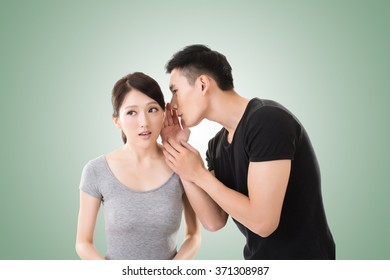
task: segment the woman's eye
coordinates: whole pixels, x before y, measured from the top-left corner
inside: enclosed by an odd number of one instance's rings
[[[153,113],[158,111],[158,108],[154,107],[152,108],[151,109],[150,107],[149,112]]]
[[[132,116],[136,114],[136,112],[134,111],[129,111],[127,114]]]

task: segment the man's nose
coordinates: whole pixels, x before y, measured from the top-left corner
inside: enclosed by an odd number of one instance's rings
[[[177,110],[177,104],[176,95],[173,95],[170,102],[171,109]]]

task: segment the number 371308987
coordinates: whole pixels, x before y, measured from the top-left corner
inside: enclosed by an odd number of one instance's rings
[[[215,274],[218,275],[267,275],[268,271],[269,271],[269,267],[216,267]]]

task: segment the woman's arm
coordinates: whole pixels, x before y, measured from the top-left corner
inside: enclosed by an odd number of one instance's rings
[[[100,206],[101,201],[98,199],[80,190],[80,207],[79,211],[77,231],[76,244],[76,251],[81,259],[100,260],[106,259],[98,253],[93,243],[93,238],[96,222],[97,216]]]
[[[200,247],[201,239],[200,228],[200,224],[196,216],[194,211],[191,206],[185,193],[184,192],[183,197],[184,215],[186,228],[185,231],[185,236],[184,241],[174,258],[175,260],[179,260],[192,259],[195,255]]]

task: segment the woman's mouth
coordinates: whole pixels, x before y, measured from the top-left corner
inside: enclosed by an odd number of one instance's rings
[[[146,139],[148,139],[152,133],[150,132],[152,131],[144,131],[138,134],[138,135],[143,138]]]

